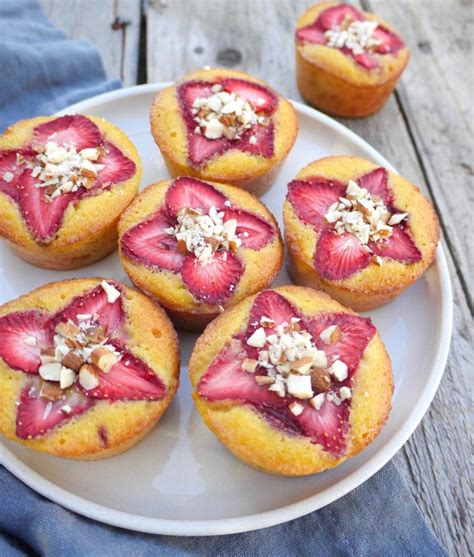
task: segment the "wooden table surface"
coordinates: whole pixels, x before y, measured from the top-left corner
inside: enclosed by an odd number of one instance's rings
[[[433,530],[451,555],[473,555],[471,529],[472,501],[469,429],[470,394],[468,384],[468,369],[472,367],[472,300],[468,286],[472,281],[473,254],[472,243],[473,175],[472,142],[473,102],[472,0],[362,0],[359,5],[384,17],[399,30],[410,48],[411,59],[395,92],[380,113],[364,120],[340,120],[381,152],[402,174],[421,187],[434,204],[439,216],[454,289],[454,333],[446,372],[429,411],[414,434],[394,459]],[[197,67],[222,65],[247,71],[266,80],[285,96],[301,101],[294,78],[293,30],[297,15],[313,2],[305,0],[144,0],[40,0],[47,15],[70,36],[89,38],[101,52],[108,75],[121,78],[125,85],[172,80]]]

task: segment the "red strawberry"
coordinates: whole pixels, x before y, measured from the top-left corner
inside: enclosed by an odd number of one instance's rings
[[[124,316],[122,301],[121,296],[114,302],[110,304],[107,300],[107,296],[101,284],[86,293],[76,297],[61,311],[55,316],[54,321],[56,323],[63,321],[71,320],[77,323],[77,314],[88,314],[92,316],[98,314],[98,323],[106,328],[106,334],[111,335],[122,323]],[[108,282],[120,290],[120,286],[109,280]]]
[[[376,29],[373,34],[374,38],[381,42],[381,44],[375,48],[375,52],[382,54],[393,53],[403,48],[404,47],[404,43],[397,35],[380,24]]]
[[[257,112],[264,112],[268,115],[274,112],[278,103],[278,97],[270,90],[264,86],[257,83],[235,78],[228,78],[221,81],[221,83],[225,91],[234,93],[252,104],[253,109]]]
[[[325,278],[332,280],[341,280],[347,278],[368,265],[370,261],[370,256],[362,247],[362,245],[358,238],[349,233],[339,235],[331,231],[323,229],[317,244],[315,256],[315,266],[317,271]]]
[[[362,53],[358,54],[354,54],[352,50],[344,47],[340,51],[347,55],[353,57],[356,62],[360,65],[369,70],[377,67],[378,63],[375,57],[371,54],[367,52]]]
[[[73,417],[81,414],[95,404],[94,400],[90,400],[83,395],[74,387],[68,389],[65,393],[64,398],[53,402],[39,395],[41,387],[41,380],[37,377],[26,382],[21,391],[16,420],[16,436],[22,439],[27,439],[36,437],[47,432],[61,423],[69,420]]]
[[[121,360],[107,373],[99,372],[99,384],[95,389],[86,391],[79,384],[79,388],[90,398],[95,399],[116,401],[121,400],[158,400],[163,397],[166,389],[159,377],[141,360],[136,357],[118,344],[112,342],[117,350],[121,353]]]
[[[38,372],[38,368],[40,364],[40,350],[52,346],[53,329],[50,323],[50,318],[38,311],[28,311],[24,312],[15,312],[0,317],[0,357],[12,368],[29,373],[34,374]],[[29,337],[35,337],[37,344],[36,346],[30,346],[24,341]]]
[[[71,200],[75,197],[75,193],[65,193],[52,200],[48,200],[45,194],[45,188],[39,188],[35,187],[35,180],[31,175],[31,170],[26,170],[21,176],[19,180],[19,204],[22,215],[33,237],[40,243],[47,243],[51,241],[61,225],[66,210]]]
[[[415,263],[421,260],[422,254],[416,246],[403,224],[401,225],[394,226],[391,236],[382,242],[377,244],[370,244],[370,246],[376,255],[402,261],[406,263]]]
[[[317,20],[320,27],[325,30],[332,29],[338,26],[340,26],[345,19],[363,21],[364,18],[360,11],[353,6],[348,4],[342,4],[328,8],[321,12]]]
[[[387,207],[391,206],[393,202],[393,195],[388,185],[388,171],[384,168],[380,167],[364,175],[357,180],[358,185],[368,190],[371,195],[378,196],[381,198]]]
[[[236,232],[242,242],[242,246],[248,248],[255,250],[261,249],[271,241],[275,234],[275,229],[266,221],[261,217],[243,210],[237,209],[227,209],[226,207],[225,212],[224,220],[237,219],[237,227]]]
[[[239,342],[235,341],[231,345],[222,351],[214,360],[198,384],[198,392],[201,397],[210,401],[217,401],[228,400],[269,405],[276,407],[284,405],[286,400],[279,397],[266,386],[257,384],[254,375],[243,371],[242,364],[245,354]]]
[[[197,124],[194,122],[193,128],[188,134],[188,140],[189,158],[192,163],[193,164],[198,166],[205,162],[215,155],[220,154],[228,150],[231,146],[231,142],[226,139],[209,139],[202,135],[194,133],[194,129]]]
[[[325,450],[336,456],[342,455],[346,447],[345,437],[349,429],[348,419],[349,415],[349,404],[345,402],[338,406],[334,402],[326,400],[318,411],[314,409],[308,404],[305,404],[305,409],[295,420],[301,427],[305,435],[311,438],[313,443],[322,445]]]
[[[136,166],[134,162],[129,159],[115,146],[108,142],[103,142],[103,148],[105,149],[105,153],[97,160],[97,164],[104,164],[105,166],[98,174],[95,186],[96,187],[124,182],[130,179],[136,172]]]
[[[289,183],[287,198],[301,220],[306,223],[314,226],[318,231],[324,223],[324,217],[329,207],[341,197],[345,195],[346,186],[339,182],[322,178],[312,178],[307,180],[296,180]]]
[[[87,147],[97,147],[101,141],[101,134],[98,127],[90,120],[86,117],[81,115],[69,115],[60,117],[48,122],[38,125],[34,130],[34,142],[44,146],[48,141],[53,141],[59,145],[70,147],[76,147],[77,152]]]
[[[300,28],[296,32],[296,40],[303,42],[308,42],[316,44],[325,44],[324,30],[320,27],[314,24]]]
[[[238,150],[256,155],[260,155],[264,157],[272,157],[274,153],[274,127],[272,121],[268,125],[258,124],[254,126],[246,132],[238,142]],[[255,143],[251,143],[250,140],[253,136],[256,140]]]
[[[213,305],[221,304],[233,294],[243,272],[243,266],[239,259],[230,252],[215,252],[207,262],[202,263],[197,260],[192,254],[185,257],[182,269],[182,278],[191,293],[197,300]]]
[[[212,89],[213,83],[204,81],[194,80],[185,82],[177,87],[177,96],[181,105],[186,111],[190,113],[194,101],[198,98],[205,98],[213,94]]]
[[[259,292],[253,303],[250,313],[249,320],[249,324],[247,332],[247,337],[254,333],[256,328],[260,328],[260,318],[266,317],[274,321],[276,326],[285,323],[289,323],[292,317],[299,317],[298,313],[291,303],[279,293],[271,290]]]
[[[337,358],[347,364],[349,372],[348,379],[344,382],[348,382],[359,366],[360,360],[368,344],[375,334],[376,330],[369,318],[365,318],[354,315],[344,314],[325,313],[320,315],[312,320],[308,321],[307,326],[313,337],[315,343],[319,349],[324,350],[330,363]],[[340,335],[339,339],[334,344],[327,344],[322,341],[320,337],[321,332],[333,324],[338,327]]]
[[[226,200],[225,196],[212,186],[195,178],[181,177],[174,180],[168,190],[166,196],[166,202],[170,215],[176,216],[180,209],[185,208],[200,209],[203,213],[207,214],[211,206],[213,206],[219,209],[223,208]]]
[[[18,187],[20,178],[25,170],[25,166],[17,163],[17,153],[26,158],[31,158],[36,154],[35,152],[23,149],[18,150],[12,150],[0,151],[0,192],[6,193],[9,196],[16,201],[18,201],[19,195],[19,191]],[[9,180],[6,179],[7,176]]]
[[[127,231],[123,236],[121,240],[121,248],[124,255],[144,266],[154,266],[176,272],[180,271],[185,257],[176,251],[177,242],[174,237],[165,232],[165,229],[171,226],[169,217],[162,210],[154,217],[146,221],[140,223]]]

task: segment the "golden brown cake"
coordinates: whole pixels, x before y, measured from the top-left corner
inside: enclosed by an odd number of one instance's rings
[[[237,187],[202,181],[195,178],[182,177],[172,181],[168,180],[151,185],[142,192],[124,213],[119,224],[119,248],[122,265],[135,285],[160,303],[168,312],[177,326],[189,330],[202,330],[207,323],[227,307],[271,284],[282,265],[283,257],[283,246],[277,223],[271,213],[255,196]]]
[[[358,316],[321,292],[302,287],[284,286],[249,297],[220,316],[210,324],[195,345],[189,367],[196,406],[209,428],[225,446],[244,462],[267,472],[291,476],[308,475],[334,467],[358,453],[376,437],[390,412],[393,386],[390,360],[378,333],[369,319]]]
[[[146,435],[156,424],[171,402],[179,383],[179,348],[176,334],[164,312],[147,298],[134,290],[111,280],[95,279],[73,279],[48,284],[0,307],[0,434],[32,449],[67,458],[82,459],[101,459],[125,451]]]
[[[377,16],[371,13],[360,11],[352,5],[332,2],[321,2],[307,9],[298,21],[295,37],[297,84],[301,94],[308,103],[328,113],[346,117],[363,117],[375,113],[383,106],[396,84],[408,61],[409,54],[408,49],[403,41],[389,25]]]
[[[73,115],[58,117],[41,117],[21,121],[10,127],[0,137],[0,236],[6,239],[9,246],[16,255],[37,266],[61,270],[78,268],[100,260],[116,248],[118,217],[137,193],[142,171],[138,152],[123,132],[103,119],[91,116]]]
[[[355,157],[331,156],[307,165],[289,185],[283,214],[288,253],[288,269],[293,281],[298,284],[324,290],[341,303],[361,312],[378,307],[392,300],[418,279],[428,268],[434,259],[439,237],[438,219],[432,205],[420,192],[418,188],[402,177],[368,161]]]
[[[242,72],[222,68],[196,71],[186,76],[176,84],[160,91],[154,100],[150,116],[152,134],[173,177],[187,175],[238,186],[260,196],[271,186],[284,160],[295,142],[298,129],[296,114],[291,104],[284,98],[271,89],[268,84]]]

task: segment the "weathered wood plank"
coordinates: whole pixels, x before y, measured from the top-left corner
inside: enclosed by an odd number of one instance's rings
[[[261,77],[287,96],[300,100],[294,78],[293,27],[297,14],[312,2],[301,0],[273,2],[269,0],[231,2],[195,0],[149,1],[147,15],[147,68],[149,81],[173,80],[197,67],[205,65],[225,65],[245,70]],[[422,510],[440,540],[451,554],[469,554],[469,513],[467,507],[470,493],[466,480],[469,476],[469,447],[466,434],[468,418],[467,362],[471,359],[469,349],[470,316],[462,284],[457,277],[456,267],[464,271],[467,267],[448,257],[454,283],[455,305],[455,335],[445,376],[431,409],[413,436],[397,456],[396,460]],[[410,80],[403,80],[401,98],[392,97],[380,113],[363,120],[346,120],[342,122],[355,131],[387,157],[401,173],[417,184],[435,201],[443,212],[445,230],[449,243],[459,248],[451,251],[456,257],[464,248],[468,238],[458,243],[459,233],[454,230],[464,210],[457,207],[464,203],[466,178],[457,169],[454,175],[461,183],[455,191],[441,188],[446,178],[437,177],[434,187],[429,174],[430,189],[425,182],[428,167],[435,174],[441,162],[432,160],[433,144],[419,150],[413,131],[414,126],[422,131],[430,121],[425,112],[420,120],[418,110],[403,113],[404,97],[418,84]],[[464,111],[442,113],[454,131],[469,116],[466,101],[467,97],[464,89],[459,95],[457,103]],[[404,31],[410,43],[411,32],[405,29],[417,22],[418,18],[397,20],[386,17]],[[423,47],[418,48],[416,42],[412,52],[411,67],[425,64]],[[439,33],[443,25],[443,10],[435,10],[436,21],[430,22],[434,33]],[[466,62],[459,47],[452,68],[458,68]],[[449,168],[449,159],[444,155],[444,169]],[[377,2],[375,10],[386,16]],[[448,50],[442,59],[447,61],[450,55]],[[383,2],[384,10],[393,3]],[[419,14],[423,12],[422,7],[413,9]],[[434,42],[436,34],[429,39]]]
[[[366,0],[365,4],[402,30],[412,55],[398,90],[398,99],[428,187],[433,195],[447,243],[450,251],[468,303],[472,311],[472,300],[468,291],[468,285],[473,276],[474,264],[472,237],[472,207],[474,201],[472,147],[473,102],[472,39],[473,29],[472,2],[459,0],[448,2],[441,0],[401,0],[397,2],[388,2],[377,0]]]
[[[88,38],[98,49],[102,57],[108,77],[121,79],[126,86],[136,84],[137,76],[140,28],[141,0],[102,0],[98,3],[94,0],[39,0],[45,13],[51,21],[64,30],[70,38]]]

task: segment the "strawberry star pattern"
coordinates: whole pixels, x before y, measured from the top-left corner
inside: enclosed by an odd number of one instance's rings
[[[290,434],[303,435],[335,456],[342,456],[346,449],[346,437],[349,430],[349,418],[351,399],[342,400],[333,395],[344,387],[350,388],[364,352],[376,331],[370,319],[348,314],[326,312],[312,318],[300,314],[288,300],[277,292],[269,290],[261,292],[256,298],[251,309],[246,331],[233,337],[232,341],[217,355],[200,381],[197,390],[200,397],[210,402],[227,401],[249,405],[273,425]],[[347,366],[347,377],[342,381],[334,380],[323,403],[317,411],[308,400],[297,399],[287,393],[283,398],[268,389],[268,385],[260,384],[255,380],[255,374],[266,374],[268,370],[259,366],[254,374],[244,371],[243,363],[246,358],[258,359],[258,350],[246,342],[260,325],[262,316],[273,321],[273,325],[265,328],[266,337],[272,334],[279,325],[290,323],[293,317],[299,319],[301,329],[309,332],[316,347],[325,352],[329,366],[337,359],[344,361]],[[321,340],[320,334],[329,327],[335,325],[339,330],[339,337],[333,344],[327,344]],[[289,410],[289,406],[296,402],[304,407],[297,416]]]
[[[244,152],[269,158],[273,156],[274,150],[274,126],[271,118],[277,108],[278,102],[277,96],[271,91],[259,84],[235,78],[228,78],[211,81],[203,81],[195,80],[186,82],[180,85],[177,90],[177,95],[187,132],[188,150],[189,160],[192,166],[199,167],[215,155],[222,154],[231,149],[237,149]],[[206,98],[212,96],[215,85],[221,87],[223,92],[234,93],[245,101],[249,102],[256,114],[263,117],[264,122],[256,124],[246,130],[240,138],[231,139],[223,138],[211,139],[203,135],[199,130],[193,112],[193,103],[199,98]]]
[[[237,220],[236,234],[241,242],[240,247],[255,250],[261,249],[275,236],[275,229],[260,217],[247,211],[232,208],[228,199],[219,191],[209,184],[193,178],[182,177],[175,180],[167,191],[164,204],[152,217],[128,230],[121,239],[122,253],[128,258],[148,267],[163,269],[181,274],[184,283],[196,299],[209,304],[221,304],[232,294],[244,270],[244,265],[236,251],[215,251],[210,259],[204,263],[199,262],[194,253],[184,253],[179,249],[177,239],[168,231],[176,226],[178,214],[182,209],[191,209],[206,215],[212,207],[223,214],[223,222],[233,219]]]
[[[367,20],[361,12],[353,6],[346,4],[341,4],[322,11],[314,22],[296,31],[296,39],[301,42],[306,42],[328,46],[327,31],[337,31],[348,26],[353,22],[374,21],[372,20]],[[377,60],[374,54],[384,55],[387,54],[393,54],[404,47],[403,41],[395,34],[383,26],[379,24],[375,29],[372,36],[377,43],[369,48],[363,48],[361,52],[354,52],[354,50],[343,45],[340,49],[342,53],[354,59],[356,63],[369,70],[378,66]]]
[[[51,242],[61,226],[65,212],[69,205],[77,203],[86,196],[96,195],[101,190],[109,189],[113,184],[129,180],[136,171],[135,163],[123,155],[119,149],[103,138],[99,129],[91,120],[81,115],[69,115],[60,117],[37,126],[34,130],[32,139],[16,150],[0,150],[0,191],[9,196],[18,206],[21,214],[36,241],[43,244]],[[78,154],[85,149],[99,149],[100,157],[94,161],[100,169],[92,183],[87,187],[79,187],[74,191],[67,191],[53,198],[47,194],[47,188],[39,186],[39,179],[34,170],[37,165],[36,157],[44,151],[48,142],[53,142],[59,147],[70,149],[74,148]]]
[[[100,401],[105,401],[160,400],[165,394],[166,389],[163,383],[149,367],[126,347],[126,334],[123,327],[125,314],[120,296],[111,304],[101,285],[76,298],[55,314],[39,311],[14,312],[0,317],[0,357],[11,368],[26,375],[17,404],[16,435],[22,439],[31,439],[47,433],[52,429],[87,411]],[[98,385],[94,388],[87,390],[77,381],[62,391],[62,396],[56,399],[49,399],[41,394],[43,386],[48,386],[49,381],[44,381],[39,374],[41,352],[54,346],[55,329],[59,323],[72,322],[78,326],[80,314],[91,315],[94,327],[102,327],[106,335],[108,344],[112,345],[119,359],[107,373],[97,368]],[[32,337],[37,340],[35,344],[24,342]],[[115,288],[120,289],[120,285],[114,284]]]
[[[367,267],[374,255],[383,258],[388,258],[408,263],[415,263],[421,260],[422,256],[412,239],[405,221],[395,224],[389,237],[379,242],[370,241],[364,247],[359,238],[349,232],[337,234],[334,224],[327,222],[324,218],[329,208],[346,194],[347,184],[338,181],[316,177],[289,182],[287,199],[303,222],[313,227],[318,236],[315,253],[315,269],[324,277],[331,280],[345,279]],[[395,216],[400,213],[395,207],[392,193],[388,185],[388,172],[383,168],[378,168],[355,180],[359,187],[364,188],[372,195],[381,199],[390,213]]]

